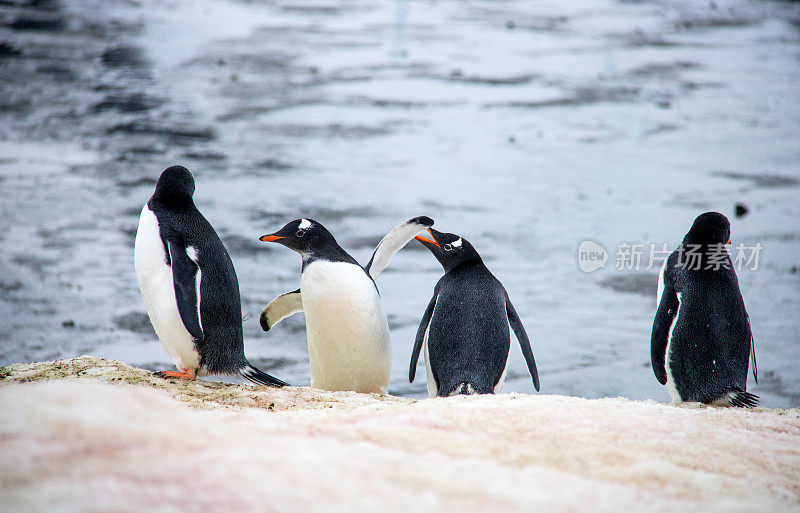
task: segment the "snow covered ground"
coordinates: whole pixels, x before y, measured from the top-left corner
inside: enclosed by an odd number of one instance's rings
[[[505,394],[415,401],[398,397],[324,392],[305,387],[280,389],[223,383],[167,381],[119,362],[87,358],[0,368],[0,411],[5,412],[0,429],[0,511],[12,513],[109,511],[120,512],[237,511],[241,512],[422,511],[676,512],[800,512],[800,410],[749,410],[691,406],[680,407],[618,398],[591,400],[552,395]]]

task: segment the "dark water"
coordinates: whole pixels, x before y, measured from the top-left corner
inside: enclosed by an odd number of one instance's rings
[[[544,393],[668,399],[649,367],[649,334],[655,307],[655,268],[615,269],[618,244],[677,244],[698,212],[716,209],[731,216],[734,244],[762,245],[758,268],[738,272],[751,319],[759,356],[760,384],[750,386],[766,407],[800,406],[800,11],[796,3],[754,2],[222,1],[10,1],[0,5],[0,364],[92,354],[154,368],[170,365],[144,314],[133,269],[132,246],[139,213],[162,169],[176,162],[186,165],[197,175],[196,203],[220,233],[234,258],[242,289],[247,354],[258,364],[295,384],[309,383],[302,315],[289,320],[268,334],[260,332],[257,314],[273,296],[298,286],[299,257],[285,248],[261,244],[256,238],[299,216],[321,220],[363,264],[382,235],[402,220],[423,214],[435,217],[438,229],[460,233],[472,242],[507,288],[532,340]],[[438,263],[416,242],[398,254],[378,282],[389,316],[395,350],[391,393],[424,396],[424,372],[412,386],[405,379],[415,329],[440,273]],[[586,274],[578,268],[578,245],[592,239],[610,252],[605,268]],[[533,392],[519,349],[513,348],[506,390]],[[745,218],[732,217],[737,202],[748,207]]]

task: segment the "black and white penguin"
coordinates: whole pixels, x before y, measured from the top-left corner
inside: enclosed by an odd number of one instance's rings
[[[134,249],[135,268],[144,304],[155,331],[180,372],[168,371],[157,373],[161,376],[191,379],[208,374],[238,374],[255,383],[283,387],[286,383],[253,367],[244,356],[242,317],[238,281],[229,255],[214,229],[194,205],[192,198],[195,188],[194,176],[183,166],[172,166],[165,170],[158,180],[154,194],[142,209]]]
[[[660,272],[657,296],[658,303],[651,336],[651,360],[654,373],[659,382],[666,385],[674,402],[692,401],[718,405],[750,407],[757,405],[758,397],[746,391],[748,363],[752,359],[753,375],[757,384],[757,373],[754,345],[749,319],[739,287],[737,277],[725,245],[730,243],[730,223],[724,215],[714,212],[708,212],[698,216],[680,246],[665,260]]]
[[[369,263],[364,268],[338,244],[331,233],[319,223],[310,219],[296,219],[275,233],[260,237],[260,241],[280,243],[302,255],[302,268],[299,289],[279,296],[268,304],[261,314],[261,326],[266,332],[283,318],[301,311],[305,314],[312,387],[334,391],[345,390],[368,393],[386,393],[390,379],[391,357],[391,343],[388,322],[377,287],[374,281],[396,253],[419,232],[433,224],[431,219],[423,216],[414,218],[396,227],[380,241]]]
[[[429,229],[432,240],[421,236],[415,237],[431,251],[444,268],[445,273],[435,286],[433,296],[426,309],[417,332],[409,369],[409,381],[413,383],[420,351],[424,352],[427,375],[427,386],[430,397],[463,394],[487,394],[500,392],[505,381],[510,344],[510,326],[519,342],[536,390],[540,389],[538,372],[528,337],[503,285],[487,268],[478,253],[468,241],[457,235]]]

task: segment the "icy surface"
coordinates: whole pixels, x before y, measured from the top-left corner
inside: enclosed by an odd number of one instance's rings
[[[0,364],[94,354],[152,368],[168,368],[170,361],[147,323],[133,270],[132,247],[138,214],[162,169],[181,162],[198,176],[196,202],[222,236],[232,254],[242,288],[247,353],[259,366],[296,385],[309,383],[302,315],[288,320],[266,335],[258,327],[258,313],[271,298],[298,286],[299,258],[284,248],[258,243],[257,237],[301,216],[322,221],[360,262],[366,263],[377,241],[397,223],[416,215],[430,215],[439,229],[459,233],[472,242],[508,290],[533,342],[544,394],[669,400],[649,369],[649,335],[654,313],[655,269],[634,273],[614,270],[614,248],[621,242],[665,243],[674,248],[699,212],[718,209],[731,217],[734,243],[763,244],[759,268],[738,273],[759,356],[760,384],[748,387],[769,407],[800,406],[800,200],[800,9],[796,3],[763,1],[506,1],[339,1],[221,0],[3,2],[0,15]],[[407,384],[407,367],[416,326],[442,270],[418,243],[400,252],[378,282],[390,320],[394,349],[391,393],[424,397],[424,381]],[[606,268],[588,275],[579,271],[575,252],[589,238],[612,252]],[[533,391],[517,346],[513,345],[505,391]],[[749,206],[750,215],[737,220],[732,214],[737,201]]]
[[[675,406],[618,399],[591,400],[543,394],[462,397],[416,401],[399,398],[288,387],[284,389],[212,383],[160,380],[120,362],[85,358],[0,369],[0,409],[9,413],[0,425],[0,510],[18,513],[45,511],[389,511],[504,511],[697,512],[800,511],[800,411]]]

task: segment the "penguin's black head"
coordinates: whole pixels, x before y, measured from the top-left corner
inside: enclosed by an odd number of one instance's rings
[[[684,243],[689,244],[723,244],[730,243],[730,225],[728,220],[723,214],[716,212],[707,212],[698,216],[695,220],[691,228],[684,238]]]
[[[304,256],[330,244],[337,244],[331,233],[322,224],[310,219],[297,219],[290,222],[275,233],[261,236],[259,240],[266,242],[277,242],[299,253]]]
[[[450,233],[445,233],[429,228],[428,231],[432,238],[428,239],[422,236],[416,236],[415,239],[419,241],[432,252],[437,259],[442,265],[446,272],[463,263],[473,261],[481,261],[480,256],[469,242],[458,235]]]
[[[163,171],[156,185],[154,197],[160,201],[166,203],[180,204],[182,203],[191,202],[193,194],[195,190],[195,182],[192,174],[187,168],[177,165],[170,167]]]

